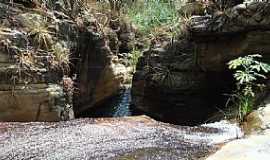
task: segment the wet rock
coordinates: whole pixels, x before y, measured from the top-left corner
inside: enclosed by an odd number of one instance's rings
[[[239,132],[239,128],[226,122],[223,122],[196,127],[186,127],[176,126],[158,122],[144,116],[133,117],[106,119],[79,119],[67,122],[49,123],[0,123],[0,159],[34,159],[104,159],[149,159],[153,160],[157,159],[188,160],[196,160],[205,157],[219,148],[222,144],[228,140],[236,138]]]

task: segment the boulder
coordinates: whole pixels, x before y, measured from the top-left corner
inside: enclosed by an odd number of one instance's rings
[[[269,159],[270,155],[269,152],[270,152],[269,148],[270,142],[269,144],[270,139],[270,135],[269,130],[268,132],[262,135],[252,135],[244,139],[236,140],[231,142],[227,144],[214,154],[212,155],[208,158],[205,160],[252,160],[265,159]]]
[[[57,85],[37,84],[25,86],[16,86],[13,88],[9,88],[12,86],[6,85],[0,85],[0,104],[1,102],[0,111],[0,115],[1,121],[16,121],[20,122],[31,121],[56,121],[72,119],[74,118],[72,107],[66,106],[65,103],[65,95],[62,90],[61,86]]]
[[[246,116],[244,125],[243,126],[246,133],[247,134],[252,134],[257,133],[270,128],[270,96],[268,95],[266,99],[265,99],[261,105],[261,107],[256,110],[252,112],[248,115]]]

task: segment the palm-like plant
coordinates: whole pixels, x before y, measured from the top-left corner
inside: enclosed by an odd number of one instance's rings
[[[53,32],[50,32],[46,24],[39,24],[37,25],[33,25],[33,27],[30,27],[30,32],[28,33],[29,37],[32,37],[33,43],[38,49],[43,49],[47,50],[51,49],[53,42],[51,34],[53,34]]]
[[[255,101],[255,91],[253,91],[257,88],[261,88],[262,85],[256,83],[258,79],[262,78],[264,79],[268,78],[264,75],[269,72],[270,72],[270,65],[266,63],[264,63],[256,59],[263,57],[261,55],[255,54],[256,55],[251,55],[243,57],[240,57],[236,59],[229,62],[228,65],[229,65],[229,69],[234,70],[234,78],[236,79],[237,83],[237,89],[235,94],[233,94],[232,99],[233,103],[238,106],[238,117],[240,121],[242,121],[245,115],[246,115],[253,110]]]

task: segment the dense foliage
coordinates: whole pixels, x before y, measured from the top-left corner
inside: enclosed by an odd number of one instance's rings
[[[127,9],[127,11],[126,11],[133,22],[138,26],[140,30],[144,32],[148,32],[152,29],[163,25],[173,25],[178,22],[178,17],[177,12],[174,6],[174,3],[170,1],[160,0],[149,0],[142,3],[138,3],[134,5]]]

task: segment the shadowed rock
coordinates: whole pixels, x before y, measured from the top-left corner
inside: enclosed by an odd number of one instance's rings
[[[216,112],[218,112],[217,108],[223,109],[226,105],[227,97],[223,95],[231,92],[234,85],[232,73],[228,71],[228,62],[240,56],[244,56],[254,54],[261,54],[265,62],[270,62],[270,49],[269,45],[270,35],[270,3],[260,2],[255,3],[241,4],[227,9],[220,13],[212,15],[198,16],[191,17],[187,33],[188,37],[181,35],[179,39],[159,50],[166,50],[161,52],[157,52],[156,46],[144,53],[137,66],[137,69],[133,79],[132,88],[132,98],[135,108],[157,119],[176,124],[195,125],[207,120]]]

